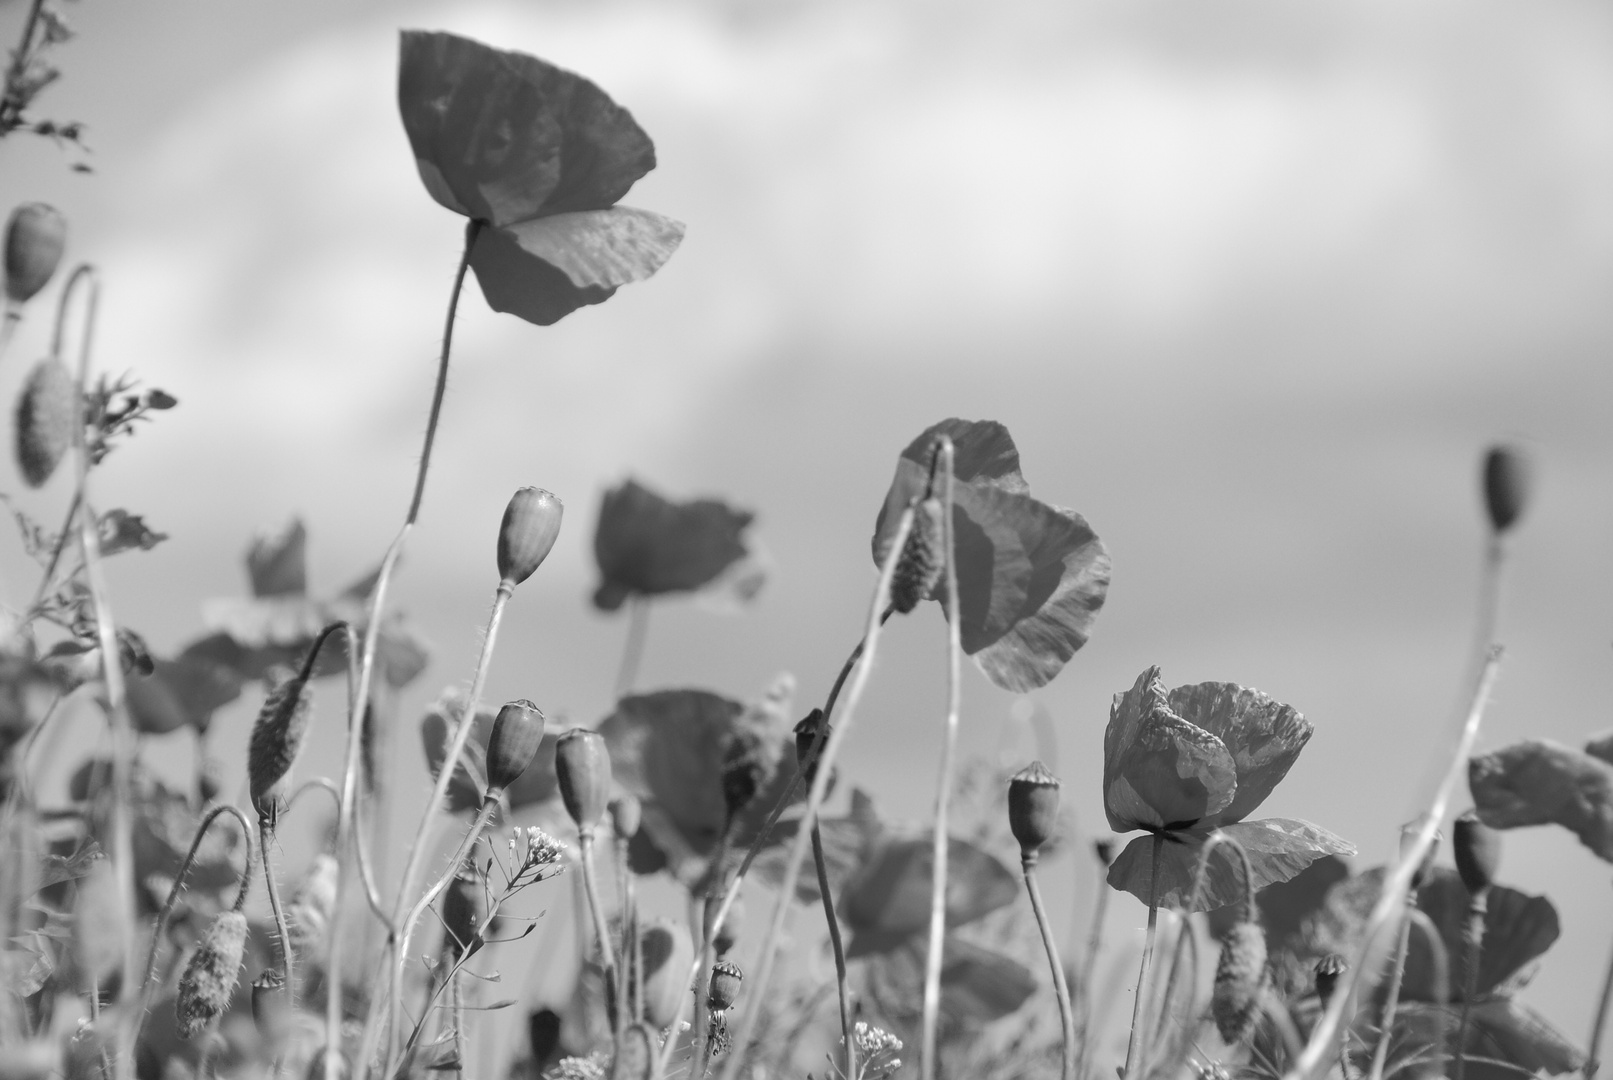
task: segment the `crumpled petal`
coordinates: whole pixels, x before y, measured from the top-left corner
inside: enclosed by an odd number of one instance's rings
[[[1224,826],[1221,831],[1237,841],[1249,855],[1255,890],[1291,879],[1324,855],[1354,855],[1354,847],[1321,827],[1296,819],[1273,818]],[[1166,833],[1160,848],[1158,889],[1153,898],[1162,905],[1186,909],[1193,897],[1194,879],[1210,831],[1195,830]],[[1195,912],[1213,910],[1244,898],[1243,872],[1235,849],[1219,844],[1211,855],[1198,903],[1190,909]],[[1153,884],[1152,865],[1153,835],[1133,839],[1111,866],[1107,882],[1118,890],[1129,892],[1147,904]]]
[[[1573,831],[1584,844],[1604,860],[1613,861],[1613,766],[1566,746],[1547,740],[1526,740],[1469,760],[1469,786],[1482,822],[1496,829],[1555,823]]]
[[[1240,821],[1254,811],[1284,778],[1313,733],[1313,726],[1296,710],[1259,691],[1229,683],[1208,682],[1171,689],[1168,698],[1169,709],[1177,715],[1217,737],[1224,743],[1236,766],[1237,786],[1232,803],[1213,815],[1210,824],[1227,824]]]
[[[1476,999],[1501,990],[1557,940],[1561,931],[1556,907],[1545,896],[1532,896],[1501,885],[1492,885],[1488,893],[1482,948],[1477,972]],[[1460,1002],[1465,994],[1466,923],[1471,898],[1455,870],[1439,866],[1418,891],[1417,906],[1429,915],[1439,931],[1450,965],[1449,998]],[[1433,967],[1426,938],[1414,934],[1409,943],[1401,993],[1403,1000],[1434,1001]]]
[[[1109,825],[1118,832],[1192,825],[1232,804],[1237,786],[1236,765],[1222,740],[1170,712],[1158,666],[1142,672],[1132,690],[1115,697],[1104,743],[1104,802]]]

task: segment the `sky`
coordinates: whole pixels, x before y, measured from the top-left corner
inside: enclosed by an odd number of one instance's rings
[[[868,536],[901,447],[943,416],[1001,420],[1013,432],[1035,495],[1082,512],[1111,550],[1114,582],[1090,642],[1032,703],[1052,717],[1066,797],[1086,835],[1102,834],[1101,742],[1109,701],[1153,663],[1173,685],[1215,679],[1257,686],[1304,712],[1317,733],[1265,811],[1311,819],[1359,845],[1363,867],[1391,856],[1459,703],[1483,544],[1477,463],[1491,441],[1513,440],[1536,462],[1536,496],[1515,537],[1501,633],[1508,653],[1480,747],[1543,736],[1574,744],[1613,725],[1613,364],[1613,12],[1595,3],[1494,0],[1117,2],[824,0],[809,2],[277,3],[80,0],[43,113],[86,122],[94,175],[69,173],[73,153],[13,138],[0,147],[0,203],[50,200],[71,219],[70,258],[95,261],[106,279],[96,358],[182,401],[106,464],[97,488],[172,538],[112,568],[117,611],[163,650],[199,634],[204,602],[246,591],[240,557],[253,536],[306,520],[314,591],[334,591],[372,567],[402,522],[462,227],[421,188],[394,105],[398,29],[448,29],[587,73],[656,139],[659,166],[623,200],[686,222],[686,242],[658,276],[546,329],[490,312],[473,286],[464,297],[433,476],[396,592],[435,654],[405,705],[398,775],[425,790],[411,719],[443,686],[468,679],[495,582],[492,542],[508,493],[526,483],[553,489],[568,508],[555,554],[512,602],[488,687],[491,701],[524,696],[577,724],[605,715],[625,627],[590,608],[592,523],[602,489],[630,474],[673,496],[721,495],[753,510],[774,574],[755,606],[738,616],[675,601],[654,609],[640,686],[703,685],[745,699],[792,671],[802,711],[823,694],[857,636],[874,577]],[[845,769],[896,818],[928,814],[944,698],[944,627],[933,609],[892,626]],[[1607,870],[1564,833],[1535,829],[1508,836],[1502,882],[1553,896],[1564,924],[1528,999],[1581,1040],[1613,933]],[[965,683],[964,751],[1016,764],[1036,751],[1021,702],[971,671]],[[11,394],[49,338],[35,312],[0,371],[0,394]],[[1079,922],[1091,881],[1065,861],[1052,868],[1055,898]],[[1142,907],[1122,898],[1110,910],[1116,940],[1140,934]],[[60,480],[19,502],[53,518],[69,494]],[[251,701],[221,720],[220,744],[243,743]],[[21,591],[15,545],[1,547],[7,595]],[[24,5],[0,4],[0,37],[13,37]],[[311,750],[333,754],[334,727]]]

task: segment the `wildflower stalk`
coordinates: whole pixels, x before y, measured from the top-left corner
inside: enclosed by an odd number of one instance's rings
[[[850,684],[843,716],[837,723],[826,713],[825,720],[831,731],[819,757],[800,828],[791,846],[767,935],[763,941],[751,1001],[764,1002],[784,924],[798,882],[800,867],[810,841],[810,824],[815,821],[827,793],[833,761],[853,726],[857,707],[866,686],[876,653],[880,630],[886,617],[892,576],[913,525],[914,507],[905,508],[898,522],[872,598],[864,637],[865,647]],[[734,1049],[721,1072],[721,1080],[736,1080],[762,1008],[749,1008],[745,1014],[734,1039]]]
[[[1157,878],[1164,837],[1163,832],[1154,832],[1151,852],[1149,896],[1145,940],[1135,992],[1134,1011],[1122,1080],[1135,1080],[1134,1063],[1140,1068],[1140,1054],[1142,1035],[1143,1006],[1157,929],[1158,900]]]
[[[936,1046],[940,998],[940,980],[943,952],[949,845],[948,816],[961,699],[961,625],[959,609],[954,520],[954,448],[950,437],[941,436],[937,452],[943,476],[942,537],[946,594],[944,600],[948,632],[948,703],[934,823],[932,885],[920,1053],[921,1080],[934,1080],[937,1071]]]
[[[1075,1080],[1076,1073],[1075,1052],[1075,1025],[1069,992],[1051,925],[1046,913],[1035,872],[1040,853],[1032,849],[1021,854],[1022,871],[1032,907],[1041,935],[1052,975],[1061,1020],[1062,1038],[1061,1080]]]
[[[618,700],[631,692],[643,657],[650,603],[648,598],[634,593],[628,600],[628,625],[623,654],[620,663],[614,689],[614,697]]]
[[[1610,1004],[1613,1000],[1613,956],[1610,956],[1608,967],[1600,994],[1596,1011],[1593,1017],[1587,1056],[1583,1069],[1584,1080],[1593,1080],[1599,1068],[1598,1057]]]
[[[811,826],[812,850],[820,894],[826,918],[836,974],[840,1020],[845,1051],[845,1076],[853,1080],[857,1077],[856,1064],[856,1047],[852,1025],[846,964],[842,939],[829,882],[820,825],[815,819]]]
[[[1489,887],[1474,892],[1470,897],[1464,931],[1464,978],[1463,995],[1454,1050],[1454,1080],[1464,1080],[1466,1063],[1465,1044],[1470,1022],[1471,1004],[1477,992],[1477,979],[1487,914]]]
[[[1079,1049],[1077,1067],[1077,1080],[1087,1080],[1088,1048],[1092,1009],[1092,984],[1095,973],[1097,957],[1100,951],[1110,889],[1106,879],[1109,860],[1103,856],[1101,849],[1099,853],[1106,872],[1098,878],[1098,895],[1096,900],[1085,953],[1085,961],[1080,975],[1079,992],[1081,1009],[1078,1027]]]
[[[1413,877],[1418,874],[1436,836],[1439,823],[1446,814],[1457,783],[1463,777],[1499,668],[1501,649],[1493,647],[1476,683],[1461,735],[1453,751],[1448,768],[1428,812],[1410,845],[1404,848],[1369,917],[1356,955],[1319,1019],[1299,1060],[1290,1067],[1283,1080],[1303,1080],[1319,1076],[1341,1027],[1345,1008],[1357,983],[1365,956],[1377,934],[1389,923],[1404,902]]]

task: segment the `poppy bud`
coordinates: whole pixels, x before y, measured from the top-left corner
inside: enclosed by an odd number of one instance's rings
[[[638,833],[641,824],[642,808],[640,801],[628,792],[609,801],[608,810],[611,816],[613,829],[617,838],[621,840],[629,840]]]
[[[15,454],[22,476],[30,487],[40,487],[49,479],[72,444],[77,411],[77,388],[71,375],[58,359],[52,357],[39,361],[30,373],[17,402],[15,421]]]
[[[45,203],[28,203],[18,207],[11,213],[6,232],[4,260],[6,296],[15,304],[25,303],[45,287],[58,268],[65,246],[66,220],[58,211]]]
[[[1259,1008],[1264,981],[1267,952],[1264,932],[1254,921],[1235,923],[1222,940],[1222,950],[1217,969],[1211,1004],[1211,1011],[1221,1037],[1230,1046],[1238,1046],[1250,1033]]]
[[[488,797],[495,798],[518,779],[534,759],[540,747],[544,733],[544,716],[531,701],[521,699],[502,705],[495,719],[489,738],[486,754]]]
[[[821,709],[815,708],[795,726],[794,731],[798,764],[804,766],[803,781],[810,786],[816,776],[817,758],[808,763],[814,742],[818,741],[818,756],[820,757],[833,728],[824,723],[824,714]],[[821,741],[817,735],[821,727],[822,731]]]
[[[1115,854],[1115,841],[1111,838],[1103,838],[1094,841],[1094,853],[1097,858],[1106,868],[1112,864]]]
[[[653,1080],[656,1061],[654,1050],[659,1044],[657,1033],[647,1024],[639,1022],[626,1027],[617,1041],[615,1055],[609,1075],[610,1080]]]
[[[742,924],[744,916],[743,901],[737,899],[730,907],[729,912],[722,925],[716,932],[713,941],[716,952],[720,956],[730,951],[737,942],[737,928]]]
[[[1483,490],[1486,508],[1493,529],[1498,533],[1508,530],[1521,515],[1528,501],[1531,475],[1530,461],[1516,448],[1501,445],[1490,447],[1486,455],[1483,468]]]
[[[297,672],[280,678],[266,698],[250,734],[248,752],[248,776],[251,802],[261,818],[274,821],[283,782],[298,754],[306,734],[311,710],[310,672]]]
[[[694,959],[694,947],[688,929],[679,923],[660,917],[642,930],[640,946],[644,966],[643,985],[644,1014],[649,1023],[657,1029],[667,1028],[673,1023],[684,995],[689,989],[687,979],[688,971]]]
[[[940,499],[933,496],[921,501],[914,509],[913,523],[901,554],[894,569],[890,587],[890,604],[899,613],[909,613],[936,588],[944,565],[942,526],[943,507]]]
[[[603,737],[595,731],[575,726],[560,737],[556,744],[556,774],[564,805],[581,834],[591,836],[594,828],[606,810],[611,784],[611,764]]]
[[[501,579],[518,586],[535,572],[550,552],[561,527],[563,505],[557,497],[545,490],[529,486],[520,488],[512,497],[503,516],[497,544],[497,566]]]
[[[732,1006],[737,997],[743,977],[741,969],[730,961],[720,960],[713,967],[709,984],[707,1003],[712,1010],[726,1010]]]
[[[1034,861],[1038,851],[1051,837],[1056,826],[1060,795],[1060,781],[1037,760],[1010,779],[1008,790],[1008,814],[1011,831],[1021,847],[1022,859]]]
[[[176,1020],[180,1036],[189,1040],[228,1008],[234,993],[242,963],[247,934],[246,916],[241,912],[227,911],[217,917],[205,933],[200,944],[191,957],[179,982],[176,1005]]]
[[[1493,884],[1501,852],[1500,833],[1482,823],[1475,812],[1471,810],[1457,817],[1453,829],[1453,855],[1460,878],[1470,894],[1477,894],[1487,889]]]
[[[1339,954],[1331,953],[1317,961],[1314,971],[1314,977],[1317,993],[1323,1008],[1328,1005],[1337,987],[1338,980],[1348,969],[1348,962]]]
[[[277,1046],[289,1032],[292,1019],[290,1003],[281,973],[273,968],[268,968],[253,982],[251,990],[251,1005],[254,1022],[260,1036],[270,1046]]]

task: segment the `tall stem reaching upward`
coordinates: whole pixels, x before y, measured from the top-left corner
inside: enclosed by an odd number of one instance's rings
[[[1164,839],[1163,832],[1154,832],[1151,853],[1148,913],[1145,937],[1134,1001],[1134,1012],[1128,1044],[1127,1056],[1123,1073],[1123,1080],[1136,1080],[1134,1069],[1141,1066],[1141,1045],[1145,999],[1157,927],[1158,901],[1158,873]]]

